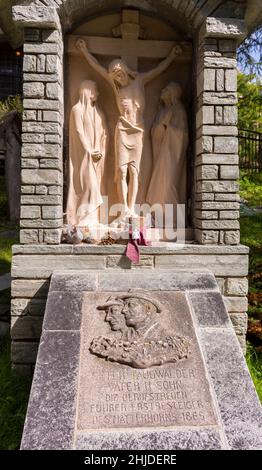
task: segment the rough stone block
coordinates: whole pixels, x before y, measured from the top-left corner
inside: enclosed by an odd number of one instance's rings
[[[47,83],[46,86],[46,94],[47,98],[52,99],[58,99],[59,97],[59,92],[60,88],[58,84],[56,83]]]
[[[61,107],[61,105],[60,101],[56,100],[40,99],[28,99],[28,98],[23,100],[24,109],[34,109],[51,110],[60,111]]]
[[[45,311],[46,301],[43,299],[22,299],[18,298],[20,299],[12,299],[11,302],[11,311],[12,317],[30,315],[42,317],[43,316]]]
[[[34,55],[24,55],[23,64],[23,71],[26,72],[36,72],[36,56]]]
[[[218,212],[216,211],[202,211],[199,210],[195,211],[195,217],[201,219],[211,220],[214,219],[218,219]]]
[[[214,181],[206,181],[198,182],[197,185],[197,191],[199,192],[203,191],[204,192],[223,192],[221,193],[230,192],[237,192],[239,188],[239,184],[234,181],[221,181],[218,180]],[[231,200],[237,200],[236,197]]]
[[[61,141],[61,137],[57,134],[45,134],[45,141],[46,143],[50,143],[59,144]]]
[[[217,231],[208,230],[208,231],[196,229],[195,232],[196,241],[202,244],[217,244],[219,240],[219,232]]]
[[[25,186],[21,186],[21,192],[22,196],[24,194],[34,194],[35,192],[35,186],[31,186],[27,185]]]
[[[224,298],[224,299],[227,309],[229,313],[242,312],[246,312],[248,308],[248,301],[246,297],[230,297],[228,296]]]
[[[11,349],[11,351],[12,359],[14,363],[29,364],[33,364],[35,363],[38,350],[39,342],[20,342],[14,341],[16,342],[12,342]]]
[[[161,269],[205,269],[208,267],[213,272],[215,276],[246,276],[248,272],[248,256],[246,255],[210,255],[206,256],[196,255],[190,256],[180,255],[168,255],[166,256],[156,255],[155,260],[155,267]]]
[[[41,169],[42,168],[56,169],[62,172],[63,164],[63,162],[59,159],[53,159],[50,158],[46,159],[40,159],[39,165]]]
[[[223,107],[221,106],[215,106],[215,123],[218,124],[224,124],[223,111]]]
[[[38,168],[39,166],[39,161],[36,159],[31,159],[27,158],[25,159],[21,159],[21,168],[25,169],[28,168]]]
[[[219,216],[220,219],[239,219],[239,211],[225,210],[227,211],[220,211]]]
[[[43,320],[39,317],[27,316],[21,317],[13,317],[11,321],[11,336],[12,340],[36,340],[40,338],[42,329],[42,324]]]
[[[44,243],[51,244],[58,244],[61,242],[62,230],[60,229],[54,229],[52,230],[44,230],[44,235],[43,233],[44,239]]]
[[[26,170],[22,170],[21,174],[22,178],[22,184],[53,184],[51,185],[58,184],[58,185],[62,184],[62,177],[61,173],[57,170],[48,170],[42,169],[32,170],[24,169]]]
[[[212,55],[213,56],[208,56],[204,57],[204,67],[208,67],[206,68],[213,67],[219,69],[235,69],[237,64],[235,58],[221,57],[214,56]]]
[[[153,256],[140,255],[140,260],[138,264],[132,264],[128,258],[124,256],[108,256],[106,262],[107,268],[122,268],[126,269],[145,268],[153,268],[154,266],[154,260]]]
[[[24,82],[42,82],[43,84],[46,82],[57,82],[59,79],[58,74],[54,74],[36,73],[24,73],[23,78]]]
[[[237,94],[233,92],[207,92],[207,91],[203,93],[202,97],[202,101],[204,105],[232,105],[237,104]]]
[[[63,214],[62,207],[60,206],[42,206],[42,215],[43,219],[58,219],[62,218]]]
[[[209,136],[203,136],[199,138],[198,138],[196,142],[196,151],[197,155],[201,154],[202,153],[212,153],[213,149],[213,138]]]
[[[218,166],[216,165],[202,165],[197,167],[196,176],[197,176],[197,180],[214,180],[218,178]]]
[[[220,175],[221,179],[229,179],[227,180],[234,179],[238,179],[239,177],[239,168],[236,164],[236,166],[226,165],[221,165],[220,170]]]
[[[235,53],[237,46],[236,40],[232,39],[220,39],[219,42],[219,50],[222,52],[233,52]]]
[[[39,195],[23,196],[21,196],[21,204],[42,205],[56,205],[54,206],[61,204],[62,206],[62,197],[57,195],[47,195],[47,188],[46,186],[42,187],[36,187],[36,188]]]
[[[227,154],[229,155],[217,154],[202,154],[204,155],[199,155],[196,160],[196,165],[207,165],[205,164],[212,165],[218,165],[216,164],[225,165],[238,165],[239,161],[239,159],[238,155],[233,155]]]
[[[238,135],[238,130],[236,126],[225,126],[219,125],[221,126],[204,125],[202,128],[202,133],[205,135],[212,135],[216,136],[218,135],[229,136],[227,135],[233,136]]]
[[[235,137],[215,137],[214,140],[214,152],[217,153],[224,153],[222,154],[230,153],[230,154],[239,152],[238,151],[238,139]]]
[[[12,7],[12,17],[14,22],[27,28],[31,27],[46,28],[46,27],[53,28],[59,28],[60,22],[58,15],[55,8],[51,6],[42,6],[31,5],[21,6],[17,5]]]
[[[32,133],[36,132],[37,133],[52,133],[61,134],[61,127],[59,123],[39,122],[30,122],[26,121],[28,122],[23,123],[22,128],[23,132],[27,132]]]
[[[41,217],[41,210],[39,206],[21,206],[21,218],[24,219],[37,219]]]
[[[23,120],[25,121],[29,120],[27,121],[32,121],[37,119],[37,112],[33,110],[28,110],[23,112]]]
[[[60,39],[59,31],[57,30],[52,29],[48,30],[49,29],[44,29],[42,32],[42,38],[43,42],[54,42],[58,43]]]
[[[61,118],[59,112],[55,111],[43,111],[43,121],[56,122],[60,122]]]
[[[55,73],[58,71],[59,61],[58,56],[56,55],[47,55],[46,58],[46,72],[49,73]]]
[[[53,195],[62,195],[62,188],[59,186],[49,186],[48,189],[48,194]]]
[[[44,85],[40,82],[34,82],[30,83],[24,83],[23,86],[23,91],[24,97],[33,98],[43,98],[44,96]]]
[[[248,318],[247,314],[242,312],[243,313],[231,313],[230,316],[231,321],[235,331],[237,335],[241,335],[245,336],[247,331],[248,319]]]
[[[20,243],[25,244],[34,244],[39,242],[38,231],[33,229],[29,230],[22,229],[21,231],[20,229]]]
[[[36,298],[34,297],[46,298],[48,293],[49,285],[49,281],[45,279],[39,280],[31,280],[33,279],[27,280],[17,279],[12,281],[11,288],[11,293],[13,298]]]
[[[24,46],[24,52],[27,54],[59,54],[59,46],[55,43],[38,43],[40,44],[34,43],[25,43]]]
[[[232,245],[236,245],[240,243],[240,231],[226,231],[225,234],[225,244]]]
[[[238,119],[237,107],[235,106],[224,106],[224,124],[227,125],[237,125]]]
[[[45,70],[46,56],[43,54],[39,54],[37,57],[37,71],[38,73],[45,72]]]
[[[238,220],[203,220],[197,219],[196,222],[196,227],[198,228],[214,230],[230,230],[234,229],[239,230],[239,224]]]
[[[237,71],[236,69],[234,70],[226,70],[225,73],[225,87],[226,91],[236,91],[237,89]]]
[[[44,185],[36,185],[35,189],[35,193],[38,195],[47,195],[48,191],[48,187]],[[40,203],[38,204],[42,204],[42,202],[38,202]],[[39,199],[39,201],[43,200],[41,199]],[[38,199],[33,199],[36,200]]]
[[[37,134],[23,133],[22,136],[22,142],[27,143],[43,143],[44,141],[44,134]]]
[[[58,228],[62,228],[63,224],[63,220],[61,219],[55,219],[51,220],[47,219],[44,220],[40,219],[21,219],[20,223],[20,227],[30,229],[28,228],[48,229]],[[39,240],[40,238],[40,233],[42,233],[40,229],[39,231]],[[42,244],[43,240],[42,239],[38,241],[40,241]]]
[[[226,295],[231,296],[246,296],[248,292],[248,279],[246,278],[229,278],[226,280],[225,289]]]
[[[237,194],[233,194],[227,193],[225,194],[221,194],[217,193],[219,194],[215,194],[215,200],[218,201],[234,201],[238,202],[239,200],[239,195]],[[230,189],[230,184],[228,189],[229,191]]]
[[[51,144],[23,144],[22,149],[22,157],[36,157],[40,158],[42,157],[49,158],[47,157],[53,158],[57,158],[58,155],[60,155],[60,147],[59,145]]]
[[[200,37],[209,37],[222,38],[226,37],[228,39],[240,39],[245,37],[247,33],[245,23],[243,20],[235,18],[220,18],[208,16],[201,29]]]
[[[219,69],[217,70],[216,71],[216,90],[219,91],[224,91],[224,71],[223,69]],[[226,91],[230,91],[232,90],[228,90]]]

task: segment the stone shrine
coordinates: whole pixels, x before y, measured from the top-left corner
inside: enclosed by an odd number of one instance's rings
[[[240,244],[238,178],[237,80],[236,51],[238,45],[259,21],[262,6],[254,18],[252,1],[216,1],[120,0],[33,0],[5,3],[0,13],[1,26],[14,45],[23,45],[24,52],[21,181],[20,244],[13,247],[12,276],[12,359],[14,369],[23,373],[32,373],[41,340],[22,448],[120,448],[128,448],[130,435],[135,449],[141,443],[147,448],[259,448],[258,417],[260,413],[256,396],[239,348],[244,352],[247,323],[248,248]],[[125,256],[127,242],[136,245],[143,235],[145,243],[139,250],[139,262],[134,264]],[[56,426],[51,429],[53,442],[45,427],[52,412],[56,417]],[[95,381],[89,384],[86,369],[94,371]],[[50,388],[57,390],[53,402],[47,401]],[[140,327],[132,317],[134,311],[142,317]],[[34,428],[34,413],[38,413],[39,428]],[[148,337],[142,336],[147,327],[153,329]],[[70,414],[71,422],[61,420],[66,413]],[[75,399],[81,402],[81,410],[75,408]],[[160,340],[153,335],[154,328],[160,333]],[[160,379],[153,385],[150,376]],[[57,382],[48,381],[51,373]],[[101,401],[97,393],[102,386]],[[65,408],[56,407],[59,401]]]

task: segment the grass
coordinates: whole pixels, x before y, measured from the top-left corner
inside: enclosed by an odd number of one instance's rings
[[[0,429],[0,450],[14,450],[19,448],[29,395],[31,383],[31,378],[20,376],[12,371],[10,365],[10,338],[8,337],[0,344]]]
[[[249,343],[247,345],[247,350],[246,359],[248,367],[254,383],[257,392],[261,402],[262,402],[262,352],[257,351],[254,347],[254,346]]]
[[[0,175],[0,275],[6,273],[10,272],[11,268],[12,249],[12,245],[18,243],[18,233],[17,236],[14,232],[17,230],[17,226],[15,224],[8,221],[7,210],[7,201],[5,189],[5,184],[4,177]],[[15,234],[12,237],[4,235],[6,231],[11,231]]]
[[[247,217],[241,217],[240,221],[241,231],[241,243],[250,247],[249,270],[249,288],[248,329],[247,337],[248,341],[246,358],[248,367],[261,402],[262,402],[262,212],[255,215]],[[262,186],[259,182],[260,180],[262,184],[262,175],[256,175],[249,178],[245,176],[240,185],[241,189],[240,196],[249,201],[249,207],[261,205]],[[254,190],[253,188],[254,180],[258,181]]]
[[[262,172],[258,173],[248,174],[248,172],[244,170],[241,170],[241,177],[239,182],[240,184],[240,193],[241,197],[247,201],[250,207],[262,206]]]

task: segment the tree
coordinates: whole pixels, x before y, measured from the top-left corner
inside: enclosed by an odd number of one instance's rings
[[[257,131],[262,132],[262,85],[261,80],[257,79],[255,74],[246,74],[239,72],[238,75],[238,120],[240,129],[245,129]]]
[[[244,41],[240,45],[238,49],[237,55],[238,61],[239,66],[242,71],[250,74],[254,74],[260,75],[262,71],[262,26],[259,26],[254,32],[250,33]]]

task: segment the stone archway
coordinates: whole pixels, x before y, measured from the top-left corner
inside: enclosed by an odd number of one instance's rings
[[[229,2],[218,2],[209,0],[205,3],[168,1],[145,0],[138,3],[141,10],[157,14],[161,8],[161,17],[182,18],[185,26],[184,33],[194,35],[195,49],[195,73],[193,82],[196,107],[192,117],[195,122],[195,176],[193,189],[194,197],[194,224],[196,240],[202,244],[237,244],[239,240],[239,226],[235,210],[237,201],[236,190],[237,167],[236,88],[236,63],[235,58],[236,40],[245,34],[244,23],[241,19],[206,17],[209,13],[226,14]],[[63,168],[62,169],[64,111],[63,106],[64,86],[63,73],[64,45],[63,34],[79,24],[84,14],[89,18],[98,13],[98,2],[91,0],[66,0],[59,5],[50,0],[49,5],[55,6],[39,6],[40,2],[25,2],[13,9],[14,20],[25,29],[24,90],[24,110],[22,162],[21,237],[22,243],[46,243],[55,244],[60,242],[61,229],[63,225],[62,208]],[[110,7],[114,10],[123,7],[136,7],[138,2],[134,0],[100,0],[100,14]],[[230,11],[230,15],[243,16],[243,9],[238,10]]]

